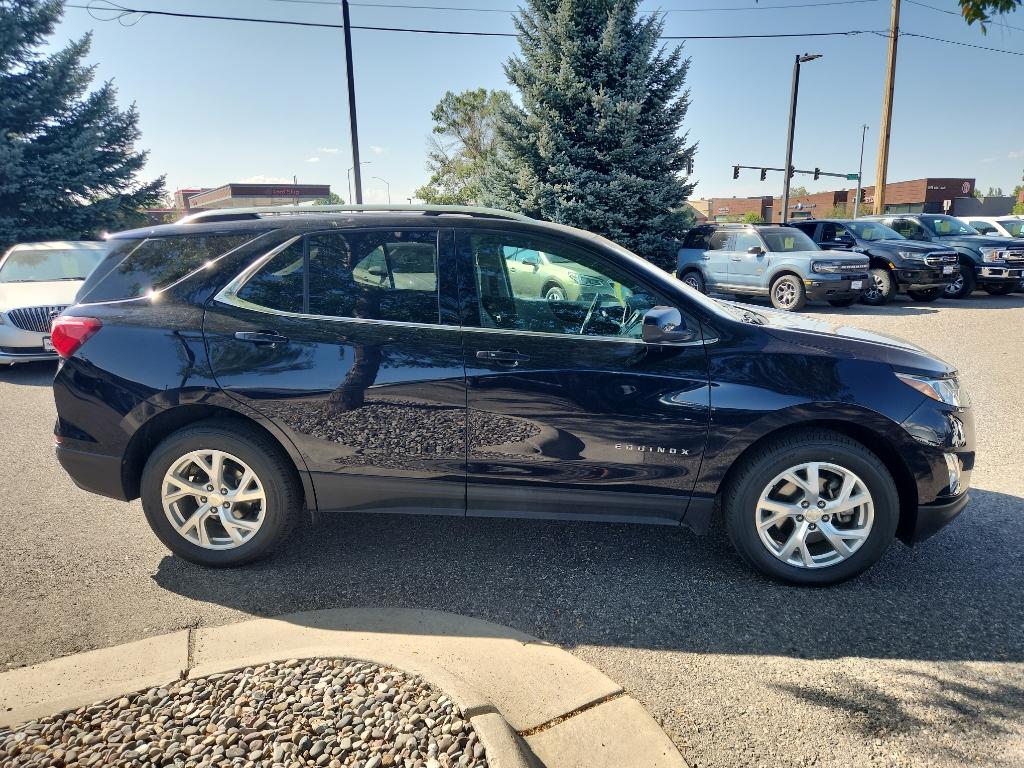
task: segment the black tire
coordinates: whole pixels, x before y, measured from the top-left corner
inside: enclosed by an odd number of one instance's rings
[[[943,292],[943,288],[930,288],[932,289],[914,290],[908,290],[907,294],[913,301],[925,303],[934,301],[940,297]]]
[[[699,271],[691,269],[683,273],[680,278],[683,282],[701,293],[706,294],[707,292],[705,280]]]
[[[835,307],[844,308],[852,306],[856,299],[857,298],[845,298],[843,299],[832,299],[828,300],[829,304]]]
[[[566,301],[567,294],[563,288],[558,284],[554,282],[550,282],[545,285],[542,290],[542,297],[549,301]]]
[[[881,268],[871,268],[869,272],[869,288],[861,295],[860,300],[865,304],[873,306],[883,306],[891,301],[896,291],[896,283],[888,269]]]
[[[770,302],[774,308],[786,311],[800,311],[805,307],[807,299],[805,287],[802,280],[791,274],[783,274],[772,282],[769,293]],[[780,291],[780,289],[790,287],[792,290]],[[791,298],[783,299],[780,293]]]
[[[975,274],[972,266],[961,263],[959,266],[959,274],[957,280],[947,286],[944,290],[943,295],[947,298],[961,299],[969,297],[977,287]]]
[[[899,518],[899,497],[893,478],[878,457],[858,442],[838,433],[821,429],[806,429],[793,431],[758,448],[743,458],[723,492],[722,505],[727,531],[734,546],[744,560],[768,577],[801,585],[829,585],[855,577],[877,562],[894,538]],[[874,520],[870,532],[859,548],[845,559],[833,565],[815,568],[796,567],[777,558],[761,540],[757,531],[756,511],[760,495],[771,481],[787,469],[812,460],[836,464],[856,474],[862,481],[871,495],[874,508]]]
[[[1013,283],[1007,284],[991,284],[983,286],[983,290],[989,294],[995,296],[1000,296],[1007,295],[1013,292],[1017,289],[1017,284]]]
[[[148,459],[142,474],[141,499],[148,522],[160,541],[176,555],[192,562],[211,567],[226,567],[246,564],[266,556],[289,538],[299,521],[303,502],[303,491],[293,464],[279,445],[255,428],[241,421],[229,420],[210,420],[186,427],[170,435],[157,446]],[[246,463],[258,477],[266,496],[263,524],[248,540],[232,549],[207,549],[188,540],[174,528],[163,509],[161,487],[165,474],[177,460],[190,452],[204,449],[224,451]]]

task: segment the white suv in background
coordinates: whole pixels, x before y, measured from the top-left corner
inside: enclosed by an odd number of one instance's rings
[[[969,216],[959,217],[959,219],[973,227],[981,234],[993,236],[1024,238],[1024,218],[1008,214],[1004,216],[995,217],[977,216]]]
[[[108,247],[105,242],[61,241],[15,245],[0,258],[0,364],[56,359],[50,340],[51,317],[73,304],[77,292],[85,279],[106,255]]]

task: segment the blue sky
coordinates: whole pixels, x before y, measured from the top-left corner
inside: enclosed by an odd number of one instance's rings
[[[167,173],[169,189],[262,179],[328,183],[347,200],[346,169],[351,167],[341,31],[148,16],[132,26],[94,20],[86,10],[68,8],[53,43],[57,44],[94,30],[91,58],[100,79],[114,79],[122,103],[136,102],[141,115],[142,147],[150,152],[147,174]],[[689,41],[691,107],[685,127],[700,146],[695,162],[696,196],[779,194],[780,173],[762,183],[751,170],[734,182],[732,164],[783,166],[790,77],[794,54],[809,51],[825,56],[803,67],[795,157],[796,167],[856,172],[862,123],[870,125],[865,155],[865,183],[873,183],[887,40],[871,33],[855,36],[765,40]],[[900,46],[889,177],[892,181],[930,176],[977,177],[979,187],[998,186],[1010,191],[1024,172],[1024,104],[1021,94],[1022,57],[903,37]],[[353,35],[361,141],[366,201],[385,202],[387,180],[393,202],[402,202],[427,178],[424,165],[431,110],[446,90],[507,87],[501,64],[518,49],[514,38],[441,36],[356,30]],[[819,0],[666,0],[644,3],[645,10],[668,10],[665,34],[707,35],[887,29],[889,0],[869,0],[843,5],[763,10],[753,9]],[[493,12],[465,12],[352,6],[353,24],[511,32],[511,16],[497,10],[517,8],[516,0],[364,0],[380,2],[484,8]],[[131,7],[339,23],[340,6],[298,0],[120,0]],[[1024,10],[1002,19],[1020,30],[993,25],[986,36],[956,16],[904,2],[902,30],[1024,53]],[[956,0],[926,0],[930,6],[956,11]],[[810,190],[835,188],[825,180],[816,184],[807,177]]]

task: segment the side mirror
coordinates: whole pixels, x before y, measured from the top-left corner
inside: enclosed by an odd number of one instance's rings
[[[687,328],[679,310],[673,307],[657,306],[651,309],[644,315],[642,331],[642,338],[644,342],[651,344],[668,344],[688,342],[696,339],[696,333]]]
[[[760,256],[765,253],[764,249],[760,246],[753,246],[747,249],[747,253],[751,255]]]
[[[386,269],[379,265],[375,265],[369,267],[367,271],[369,275],[376,277],[382,278],[386,276]]]
[[[535,258],[531,257],[524,257],[521,262],[525,267],[538,268],[538,262]]]
[[[839,236],[833,239],[833,244],[840,245],[846,247],[854,247],[856,244],[855,240],[849,236]]]

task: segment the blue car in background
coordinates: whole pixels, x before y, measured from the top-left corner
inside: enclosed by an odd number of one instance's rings
[[[837,307],[849,306],[859,299],[868,284],[869,264],[865,255],[848,252],[823,250],[801,230],[786,226],[713,223],[698,226],[688,232],[678,253],[677,278],[701,292],[722,292],[743,296],[767,296],[775,309],[797,311],[803,308],[808,300],[823,300]]]

